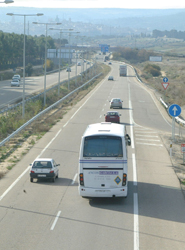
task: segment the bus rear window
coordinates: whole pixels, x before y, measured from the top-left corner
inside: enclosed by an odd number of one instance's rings
[[[83,157],[123,157],[122,140],[120,137],[114,136],[88,136],[90,137],[86,137],[84,142]]]

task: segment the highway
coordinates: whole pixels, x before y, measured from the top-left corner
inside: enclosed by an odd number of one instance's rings
[[[22,78],[20,83],[20,87],[11,87],[10,84],[11,80],[1,81],[0,84],[0,107],[4,107],[3,106],[8,103],[12,103],[18,99],[22,99],[23,89],[23,78]],[[44,76],[36,76],[32,77],[25,77],[25,96],[27,96],[34,93],[35,92],[44,90]],[[58,84],[58,78],[59,74],[57,71],[56,73],[48,74],[46,76],[46,88],[48,88],[54,85]],[[68,80],[68,73],[70,78],[76,76],[76,66],[72,66],[74,67],[71,67],[71,72],[66,72],[66,70],[61,70],[60,77],[60,81]],[[81,66],[77,66],[77,74],[78,76],[81,72]],[[86,68],[86,63],[84,63],[84,71]],[[89,68],[89,65],[87,65],[87,68]]]
[[[110,75],[114,76],[114,81],[103,80],[83,99],[72,108],[48,133],[44,135],[22,159],[0,182],[0,249],[27,250],[59,249],[100,250],[122,250],[154,250],[158,249],[167,250],[185,249],[184,233],[185,229],[185,200],[178,180],[175,174],[167,151],[159,135],[171,132],[171,125],[163,115],[163,112],[159,110],[155,99],[148,90],[138,82],[132,68],[128,68],[128,77],[119,77],[119,63],[112,63]],[[127,198],[98,198],[88,199],[78,196],[78,160],[81,137],[88,124],[104,121],[104,115],[109,109],[109,100],[117,96],[123,100],[123,109],[119,110],[121,114],[121,123],[125,124],[132,140],[132,145],[128,149],[128,166],[129,192]],[[47,181],[29,182],[29,164],[37,157],[53,157],[59,165],[59,179],[54,183]]]

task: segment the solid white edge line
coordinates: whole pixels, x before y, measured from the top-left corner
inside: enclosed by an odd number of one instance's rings
[[[129,111],[130,121],[130,125],[131,139],[131,146],[133,150],[135,147],[134,142],[133,129],[134,123],[132,111],[132,106],[130,92],[130,85],[128,85],[129,93]]]
[[[60,210],[57,214],[57,215],[54,221],[50,230],[54,230],[56,224],[58,220],[61,213],[61,212]]]
[[[26,173],[27,173],[30,168],[30,167],[31,166],[27,167],[25,171],[12,183],[9,187],[0,197],[0,202],[8,193],[16,184],[24,175]]]
[[[132,156],[133,172],[133,182],[136,187],[137,185],[137,175],[136,164],[135,153],[133,153]]]
[[[134,236],[134,250],[139,250],[139,224],[138,207],[138,194],[136,193],[135,192],[133,197],[134,201]],[[132,149],[135,149],[134,142],[133,126],[135,123],[133,118],[132,109],[131,97],[130,90],[130,84],[129,87],[129,109],[130,121],[131,141]],[[136,162],[135,153],[132,153],[132,157],[133,173],[133,180],[134,186],[137,186],[137,175]]]
[[[134,250],[139,250],[139,221],[138,206],[138,194],[136,193],[134,193]]]

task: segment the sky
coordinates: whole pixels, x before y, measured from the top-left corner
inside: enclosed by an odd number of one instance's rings
[[[134,0],[130,1],[126,0],[127,1],[121,0],[79,0],[27,0],[14,0],[14,3],[6,5],[6,7],[11,6],[33,7],[42,8],[42,7],[47,8],[118,8],[139,9],[175,9],[179,8],[180,9],[185,8],[185,1],[181,0],[172,1],[168,0],[152,0],[154,1],[146,0]]]

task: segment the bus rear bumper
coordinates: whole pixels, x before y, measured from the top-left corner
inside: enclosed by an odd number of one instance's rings
[[[127,186],[122,187],[118,188],[110,189],[100,189],[90,188],[86,188],[82,186],[79,186],[78,188],[79,194],[80,196],[85,197],[127,197],[127,194],[128,190]]]

